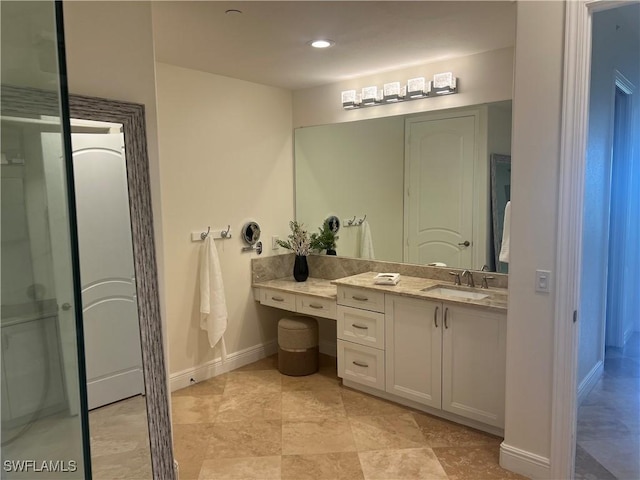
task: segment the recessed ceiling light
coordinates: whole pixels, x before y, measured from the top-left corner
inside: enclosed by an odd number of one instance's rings
[[[327,39],[321,39],[310,42],[310,44],[312,47],[321,49],[330,47],[336,44],[335,43],[335,42],[331,40]]]
[[[244,13],[240,10],[236,9],[229,9],[225,11],[226,14],[231,15],[238,15]]]

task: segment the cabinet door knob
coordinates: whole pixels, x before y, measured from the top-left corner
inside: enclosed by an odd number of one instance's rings
[[[470,246],[470,242],[467,240],[463,241],[465,242],[458,243],[459,246],[469,247]]]
[[[439,328],[438,327],[437,319],[439,310],[439,306],[436,306],[434,312],[434,324],[435,328]]]

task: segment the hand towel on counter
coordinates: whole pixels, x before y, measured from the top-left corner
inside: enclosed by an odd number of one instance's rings
[[[211,349],[220,342],[222,362],[226,361],[226,349],[223,336],[226,330],[228,317],[222,275],[217,251],[213,237],[209,235],[205,240],[201,250],[199,271],[200,281],[200,327],[207,332]]]
[[[510,218],[511,202],[507,201],[505,208],[501,249],[499,255],[499,261],[505,263],[509,263],[510,249]]]
[[[374,254],[374,250],[372,240],[371,230],[369,225],[367,221],[363,221],[359,228],[361,228],[360,235],[360,258],[365,259],[375,259]]]

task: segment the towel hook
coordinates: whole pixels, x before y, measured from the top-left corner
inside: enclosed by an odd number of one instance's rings
[[[352,226],[354,223],[356,219],[356,216],[354,216],[353,219],[350,219],[347,224],[349,225],[347,226]]]
[[[200,236],[202,240],[205,240],[209,234],[210,232],[210,227],[209,225],[207,232],[202,232]]]
[[[358,225],[362,225],[366,219],[367,215],[365,213],[365,216],[361,219],[358,221]]]
[[[228,225],[227,230],[222,230],[220,234],[221,236],[221,238],[231,238],[230,229],[230,225]]]

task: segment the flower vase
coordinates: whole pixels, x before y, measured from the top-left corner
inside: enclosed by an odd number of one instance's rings
[[[333,256],[337,255],[337,253],[335,249],[327,249],[326,251],[326,255],[335,255]]]
[[[294,263],[293,274],[296,281],[301,282],[306,281],[309,275],[309,270],[307,261],[307,257],[305,256],[296,255]]]

